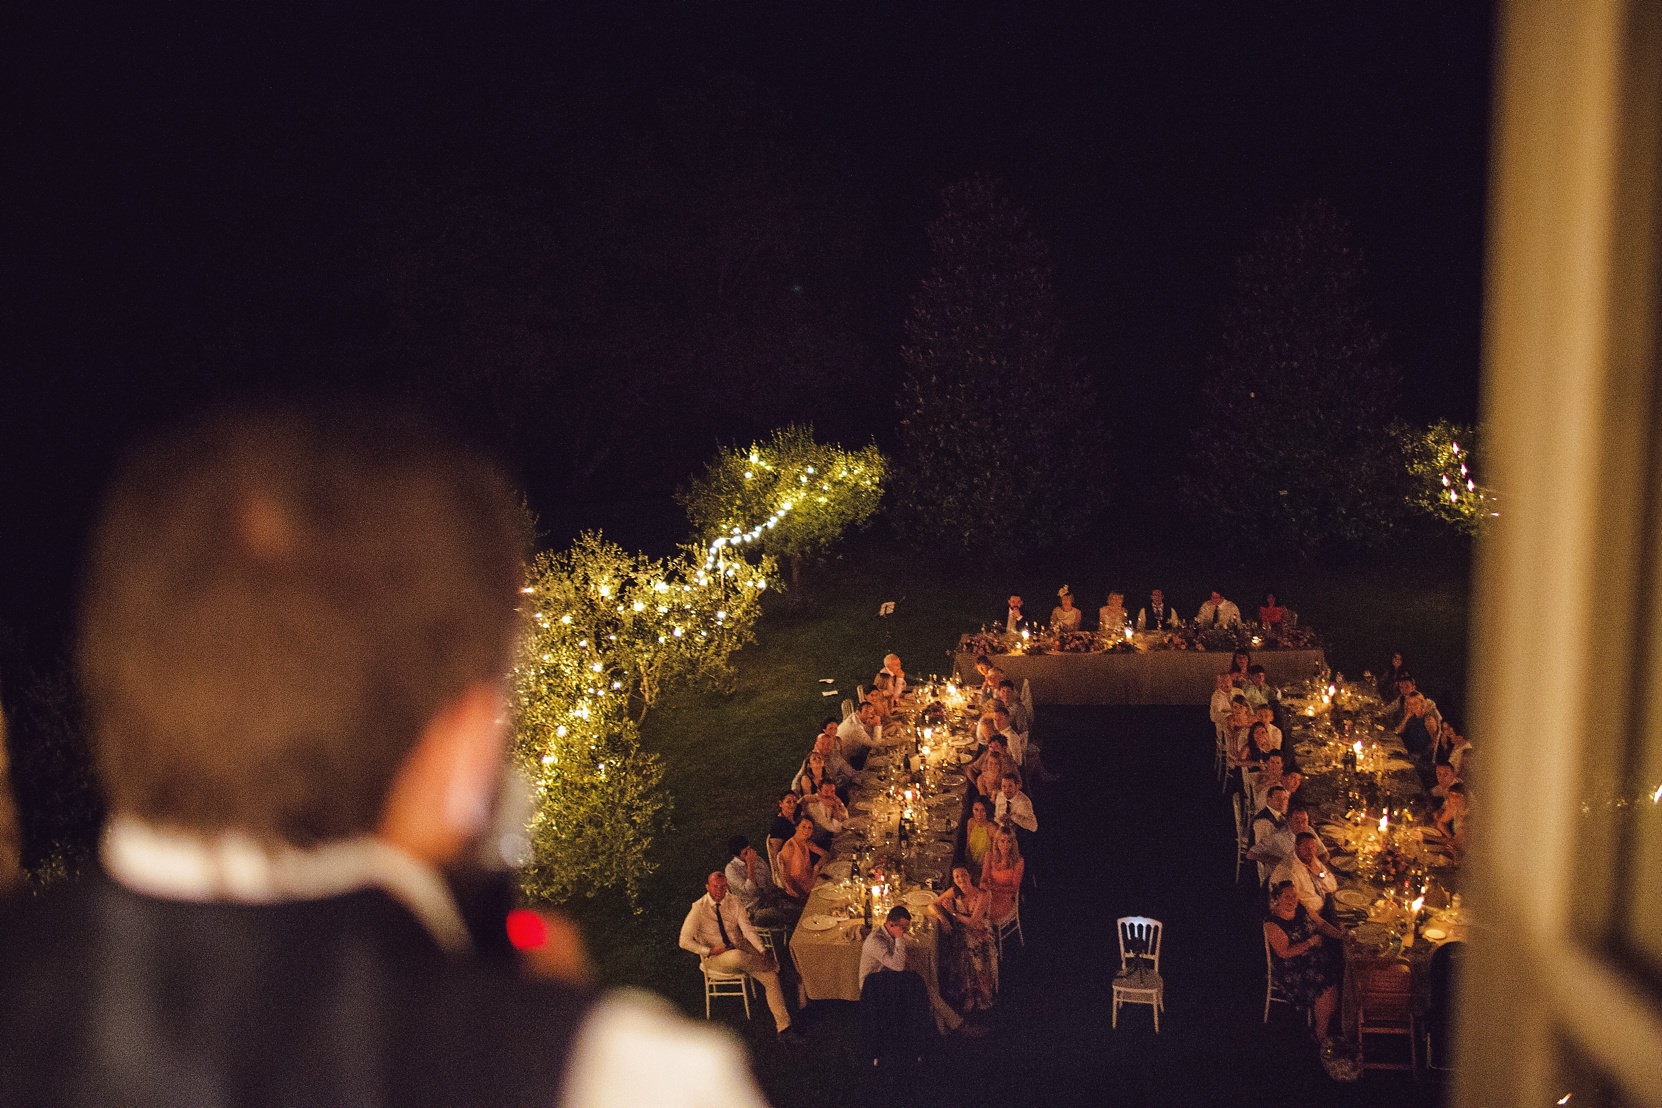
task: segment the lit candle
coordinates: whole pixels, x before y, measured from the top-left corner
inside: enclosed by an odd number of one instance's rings
[[[1388,815],[1382,815],[1378,823],[1378,830],[1383,837],[1388,831]]]

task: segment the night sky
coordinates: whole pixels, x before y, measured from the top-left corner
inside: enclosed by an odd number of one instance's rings
[[[1126,472],[1173,463],[1230,285],[1232,262],[1269,222],[1320,196],[1347,218],[1368,262],[1373,313],[1403,378],[1404,417],[1472,419],[1476,410],[1491,24],[1487,5],[1164,1],[1139,5],[821,0],[671,3],[252,6],[104,6],[95,11],[47,4],[12,14],[4,32],[6,112],[3,385],[5,577],[0,618],[15,638],[59,619],[88,507],[117,447],[138,428],[223,392],[321,382],[403,388],[448,397],[502,435],[545,513],[556,503],[581,527],[584,503],[667,494],[716,443],[801,418],[846,441],[892,443],[900,324],[927,257],[924,230],[944,185],[979,171],[1001,177],[1053,248],[1070,354],[1092,375],[1114,421]],[[1151,411],[1174,431],[1151,448],[1142,426]]]

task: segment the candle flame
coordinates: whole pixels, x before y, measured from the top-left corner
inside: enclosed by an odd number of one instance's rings
[[[1412,910],[1415,912],[1419,912],[1424,906],[1424,897],[1420,896],[1415,898],[1411,905]]]
[[[1382,815],[1378,823],[1378,829],[1382,834],[1386,832],[1388,828],[1388,816]]]

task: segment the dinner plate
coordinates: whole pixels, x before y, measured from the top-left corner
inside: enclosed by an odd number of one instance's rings
[[[1433,941],[1440,941],[1446,938],[1448,933],[1442,928],[1434,926],[1427,926],[1422,931],[1422,935],[1427,939]]]
[[[1335,901],[1339,904],[1354,908],[1367,908],[1373,899],[1366,893],[1359,889],[1353,888],[1344,888],[1335,893]]]
[[[866,815],[855,815],[844,821],[843,825],[846,830],[859,831],[863,832],[869,827],[870,817]]]
[[[873,799],[864,798],[855,800],[852,806],[853,810],[857,812],[869,812],[872,808],[874,803]]]
[[[836,927],[839,921],[831,915],[823,914],[815,914],[801,918],[800,927],[812,932],[821,932],[830,930]]]
[[[822,868],[821,873],[833,880],[842,880],[847,878],[852,870],[849,861],[836,861],[826,865]]]
[[[948,787],[955,787],[966,783],[966,778],[963,774],[949,773],[943,776],[942,780],[944,785]]]
[[[1411,770],[1415,768],[1412,762],[1398,758],[1390,758],[1384,764],[1384,768],[1389,771],[1400,771]]]
[[[1334,869],[1348,875],[1354,875],[1357,867],[1356,860],[1352,855],[1337,852],[1329,854],[1328,863]]]
[[[903,901],[909,908],[927,908],[934,902],[936,895],[926,890],[914,890],[903,895]]]

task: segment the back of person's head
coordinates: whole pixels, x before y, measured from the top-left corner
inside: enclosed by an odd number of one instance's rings
[[[192,421],[150,441],[130,458],[114,483],[93,536],[82,603],[79,656],[93,729],[95,761],[115,813],[176,830],[205,834],[235,831],[262,841],[305,846],[373,831],[394,777],[430,722],[474,685],[503,678],[512,665],[526,530],[511,487],[491,465],[413,414],[349,401],[332,405],[243,407]]]

